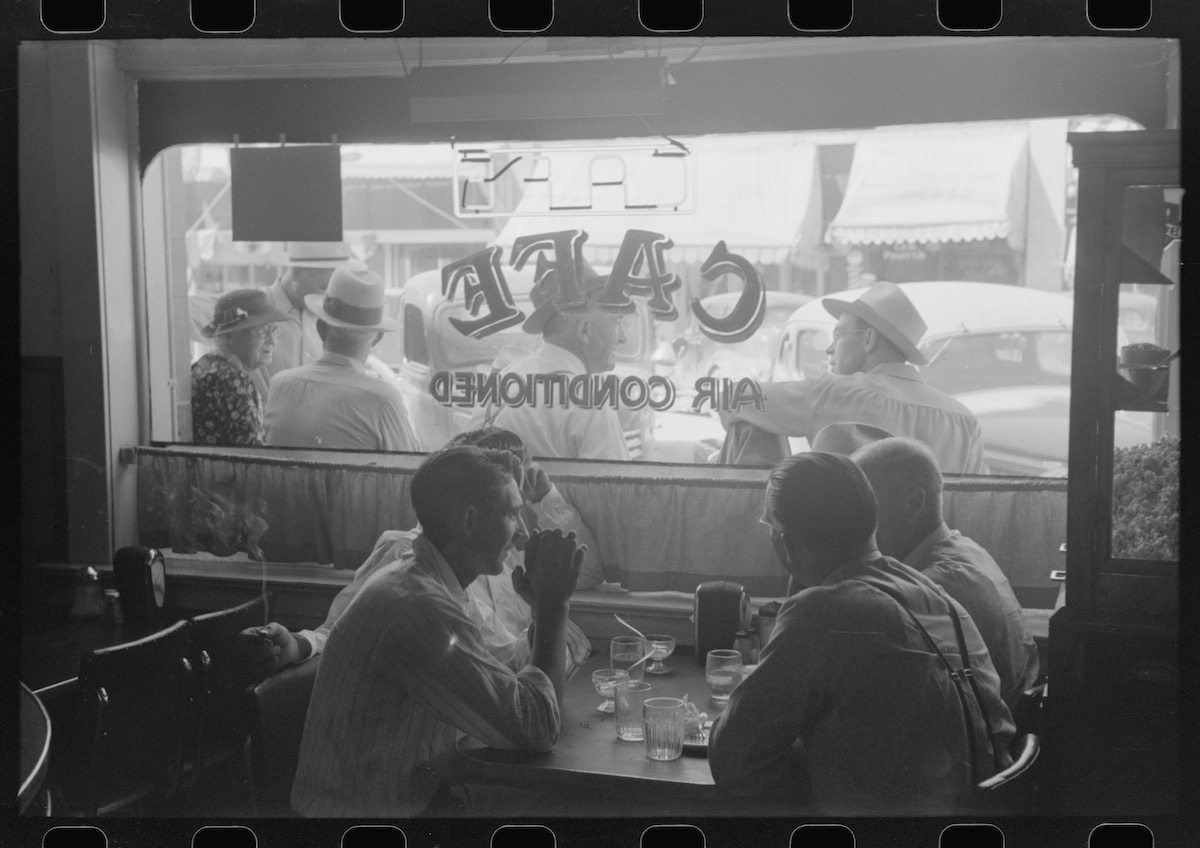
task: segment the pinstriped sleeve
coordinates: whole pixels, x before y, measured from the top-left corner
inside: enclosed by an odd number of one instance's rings
[[[423,593],[413,598],[406,615],[393,621],[378,648],[384,661],[400,670],[413,696],[444,721],[490,747],[544,751],[552,748],[559,734],[560,718],[556,696],[548,677],[534,666],[525,666],[519,673],[508,669],[489,654],[476,625],[448,598]]]

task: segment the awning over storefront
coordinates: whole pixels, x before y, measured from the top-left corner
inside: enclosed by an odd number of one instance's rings
[[[717,242],[724,240],[729,249],[756,263],[777,264],[791,255],[802,266],[821,243],[821,192],[816,147],[798,134],[770,134],[762,135],[717,135],[683,141],[696,156],[697,209],[689,214],[518,216],[509,218],[496,240],[507,251],[518,236],[580,227],[589,234],[583,253],[594,264],[612,264],[627,229],[642,229],[666,234],[676,245],[664,255],[668,261],[691,263],[704,262]],[[584,180],[581,166],[577,179]]]
[[[838,246],[906,243],[957,242],[1004,238],[1015,250],[1023,248],[1028,164],[1028,133],[1026,129],[982,130],[880,132],[863,136],[856,146],[843,204],[828,229],[825,240]]]

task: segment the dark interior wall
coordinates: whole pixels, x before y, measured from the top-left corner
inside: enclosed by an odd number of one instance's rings
[[[68,560],[67,538],[66,419],[63,384],[63,363],[61,357],[43,356],[21,356],[20,361],[20,511],[21,565],[24,573],[38,562]]]
[[[449,123],[411,123],[407,80],[393,77],[179,81],[145,81],[138,85],[140,156],[143,169],[162,148],[181,143],[253,143],[278,142],[281,134],[294,143],[328,142],[334,134],[342,142],[414,142],[516,139],[538,140],[643,135],[655,131],[671,134],[726,132],[849,129],[900,123],[945,122],[1050,117],[1095,113],[1124,114],[1151,129],[1166,127],[1166,90],[1162,43],[1147,40],[1084,39],[1069,41],[1031,39],[911,50],[892,50],[687,64],[672,71],[676,84],[668,87],[663,114],[646,117],[478,121]],[[587,90],[594,63],[579,61],[545,68],[558,87],[577,76],[580,90]],[[496,71],[494,67],[454,68],[464,96],[474,92]]]

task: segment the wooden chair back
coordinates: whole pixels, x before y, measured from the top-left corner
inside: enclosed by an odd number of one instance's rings
[[[139,640],[87,653],[80,660],[78,712],[82,763],[71,803],[85,816],[104,815],[142,802],[172,796],[179,787],[186,750],[186,731],[193,708],[194,668],[191,659],[191,622],[181,621]]]

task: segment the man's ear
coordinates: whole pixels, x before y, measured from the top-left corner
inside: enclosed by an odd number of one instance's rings
[[[463,511],[459,520],[460,527],[465,535],[472,535],[480,524],[480,514],[478,508],[474,505],[468,505]]]
[[[923,514],[927,501],[927,494],[925,490],[922,486],[913,486],[904,493],[904,503],[908,517],[915,517]]]

